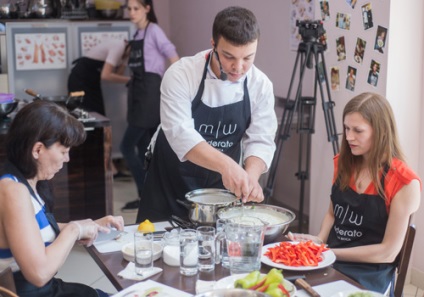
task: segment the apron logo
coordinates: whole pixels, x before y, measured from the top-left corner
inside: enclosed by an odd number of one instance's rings
[[[235,133],[237,129],[237,124],[234,124],[234,128],[232,124],[226,125],[228,124],[224,124],[221,129],[221,121],[218,121],[218,126],[214,132],[214,125],[208,124],[210,125],[205,124],[201,124],[199,128],[199,133],[203,135],[203,131],[205,135],[206,134],[212,135],[215,134],[215,139],[219,139],[221,138],[220,134],[226,136],[231,135]]]
[[[337,226],[335,226],[334,229],[337,236],[340,240],[347,241],[351,241],[353,237],[359,238],[363,235],[361,231],[353,230],[339,230],[341,229]]]
[[[333,211],[335,217],[341,220],[340,225],[344,224],[346,220],[352,225],[361,226],[363,221],[363,216],[349,210],[349,206],[348,205],[346,211],[342,205],[336,204]],[[351,241],[351,238],[358,237],[356,238],[362,237],[363,233],[361,231],[353,230],[340,230],[339,226],[335,226],[334,229],[339,239],[346,241]]]
[[[200,134],[204,136],[209,135],[215,138],[207,141],[210,145],[222,151],[231,147],[234,145],[234,141],[224,140],[220,140],[226,137],[233,135],[237,129],[237,124],[231,124],[227,125],[227,124],[222,125],[221,121],[218,122],[218,127],[215,128],[213,124],[201,124],[198,130]]]

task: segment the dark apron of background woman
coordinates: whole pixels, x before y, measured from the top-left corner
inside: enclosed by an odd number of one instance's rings
[[[160,112],[159,108],[160,104],[160,92],[161,76],[156,73],[145,72],[144,51],[144,40],[147,35],[148,24],[145,30],[144,39],[130,41],[130,54],[128,64],[132,72],[132,77],[128,84],[128,99],[127,120],[129,124],[143,128],[156,128],[160,122]]]

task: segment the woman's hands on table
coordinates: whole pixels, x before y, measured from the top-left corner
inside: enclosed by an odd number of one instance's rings
[[[317,244],[321,244],[324,242],[318,237],[313,235],[300,233],[296,233],[288,232],[289,233],[285,236],[292,241],[301,242],[309,241],[309,240]]]
[[[122,216],[113,216],[109,215],[95,221],[88,219],[75,221],[71,221],[70,224],[77,226],[79,230],[77,240],[80,244],[87,246],[91,246],[96,239],[99,232],[108,233],[110,232],[110,228],[114,227],[121,232],[124,228],[124,221]]]

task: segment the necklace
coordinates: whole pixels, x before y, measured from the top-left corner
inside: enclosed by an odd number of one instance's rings
[[[356,187],[358,192],[362,193],[364,192],[371,181],[370,175],[368,171],[366,170],[362,170],[358,175],[355,181]]]

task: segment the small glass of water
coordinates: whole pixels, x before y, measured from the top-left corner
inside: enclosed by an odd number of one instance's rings
[[[229,259],[228,255],[226,237],[225,226],[228,222],[229,223],[233,221],[231,219],[223,218],[219,218],[216,222],[216,264],[220,264],[221,262],[222,267],[227,268],[229,268]]]
[[[199,249],[199,261],[198,265],[199,267],[199,271],[206,272],[213,271],[215,268],[215,228],[211,226],[201,226],[197,228],[197,233]]]
[[[197,234],[196,230],[190,229],[182,229],[179,234],[180,250],[180,274],[188,276],[196,275],[198,272],[198,243]]]
[[[148,270],[152,269],[153,265],[153,237],[154,239],[153,233],[145,233],[136,231],[134,234],[134,240],[135,270],[137,274],[141,275]]]

